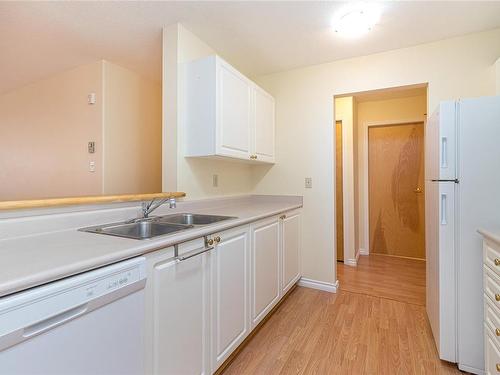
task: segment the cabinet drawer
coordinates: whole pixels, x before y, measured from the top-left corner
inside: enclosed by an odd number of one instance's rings
[[[490,268],[498,275],[500,276],[500,249],[489,243],[485,241],[484,241],[483,245],[484,259],[484,263]],[[495,264],[495,260],[499,264],[497,265]]]
[[[485,366],[486,374],[500,374],[500,351],[495,343],[495,339],[487,332],[487,328],[485,328]]]
[[[500,308],[500,277],[489,268],[485,266],[484,269],[484,292],[487,297],[493,302],[494,306]]]
[[[500,347],[500,309],[496,306],[495,306],[493,301],[492,301],[487,297],[485,297],[485,310],[484,314],[485,324],[485,328],[491,335],[493,340],[498,347]]]

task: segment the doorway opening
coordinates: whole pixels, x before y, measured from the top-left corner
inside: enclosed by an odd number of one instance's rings
[[[335,220],[337,259],[338,278],[342,289],[347,287],[346,282],[351,284],[355,278],[348,278],[343,282],[347,272],[357,272],[355,266],[371,264],[372,268],[384,269],[387,263],[387,273],[399,274],[395,267],[407,268],[406,263],[421,262],[421,266],[410,265],[423,273],[423,281],[419,292],[425,297],[425,254],[425,192],[423,188],[424,172],[424,137],[427,112],[427,83],[408,86],[345,94],[334,97],[335,119]],[[421,275],[413,274],[415,280],[421,280]],[[399,258],[391,260],[386,257]]]

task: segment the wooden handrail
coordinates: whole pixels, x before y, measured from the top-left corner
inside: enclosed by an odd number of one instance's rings
[[[55,198],[28,200],[6,201],[0,201],[0,210],[10,210],[25,209],[47,207],[65,206],[76,205],[94,204],[111,203],[149,200],[157,198],[179,198],[187,196],[184,192],[165,192],[161,193],[134,194],[114,195],[92,196]]]

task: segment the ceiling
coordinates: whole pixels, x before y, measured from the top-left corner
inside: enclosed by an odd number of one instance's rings
[[[101,59],[106,59],[134,70],[153,79],[161,79],[161,26],[180,22],[188,29],[198,35],[221,55],[249,75],[256,76],[294,68],[415,45],[479,31],[500,27],[500,2],[426,2],[422,1],[380,2],[383,11],[379,24],[368,34],[356,40],[344,39],[333,33],[330,27],[332,16],[345,2],[284,1],[272,2],[257,1],[253,2],[171,2],[129,1],[117,2],[68,1],[64,2],[0,2],[0,93],[64,70]]]

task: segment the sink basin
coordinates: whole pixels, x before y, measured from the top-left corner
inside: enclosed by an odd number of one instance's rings
[[[189,213],[184,213],[180,214],[170,215],[156,218],[159,223],[163,223],[189,225],[199,226],[203,225],[207,225],[218,222],[231,219],[235,219],[237,217],[214,215],[195,214]]]
[[[192,228],[192,225],[181,225],[173,223],[167,223],[149,220],[139,221],[132,223],[118,223],[86,228],[82,228],[81,231],[110,235],[135,239],[148,239],[159,236],[165,235]]]

